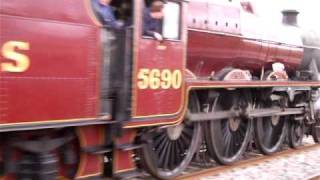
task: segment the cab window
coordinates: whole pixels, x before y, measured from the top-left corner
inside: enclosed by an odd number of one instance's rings
[[[158,0],[151,1],[146,1],[146,5],[144,9],[143,16],[143,36],[147,38],[161,39],[178,40],[180,39],[181,25],[181,4],[177,2],[169,1],[165,2]]]
[[[180,8],[181,8],[179,3],[173,2],[167,2],[164,7],[164,11],[163,28],[163,35],[165,39],[173,39],[177,40],[180,39],[180,33],[181,15],[180,17],[181,12]]]

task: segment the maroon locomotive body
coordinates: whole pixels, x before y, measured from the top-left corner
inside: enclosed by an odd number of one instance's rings
[[[98,110],[97,96],[98,86],[97,79],[99,76],[99,62],[100,45],[98,42],[100,38],[99,30],[89,16],[88,11],[83,3],[72,1],[66,3],[50,1],[3,1],[0,6],[1,18],[1,40],[2,52],[1,65],[2,67],[0,81],[1,81],[1,106],[7,108],[2,108],[0,120],[2,125],[25,124],[34,122],[53,123],[61,122],[65,120],[88,119],[96,117]],[[27,61],[28,66],[20,61]],[[37,4],[37,6],[31,6],[27,4]],[[18,70],[18,72],[14,72],[14,68]]]
[[[222,70],[223,68],[230,67],[244,69],[249,69],[254,74],[259,76],[262,69],[272,69],[272,63],[283,63],[287,72],[293,74],[298,70],[302,69],[307,70],[310,64],[310,59],[314,59],[318,69],[320,68],[317,40],[319,36],[315,30],[307,30],[298,26],[297,21],[298,11],[290,10],[283,11],[283,23],[276,23],[258,16],[250,2],[241,2],[237,1],[231,2],[224,1],[220,2],[214,1],[210,2],[204,1],[191,1],[189,6],[188,27],[189,31],[188,40],[188,67],[196,76],[207,77]]]
[[[112,2],[117,18],[130,20],[124,29],[116,30],[106,26],[103,22],[95,5],[99,0],[64,1],[60,0],[2,0],[0,6],[0,176],[5,179],[54,179],[58,178],[79,179],[101,178],[105,176],[122,177],[133,176],[144,169],[157,178],[166,179],[179,175],[189,164],[200,149],[201,142],[205,142],[208,156],[221,164],[231,164],[243,155],[250,140],[254,139],[257,147],[263,154],[271,154],[278,150],[288,135],[290,146],[297,148],[305,132],[312,135],[316,142],[320,142],[320,132],[318,128],[320,121],[320,113],[313,107],[318,98],[320,59],[316,33],[305,34],[295,23],[296,11],[285,11],[283,24],[269,23],[258,17],[249,2],[241,2],[237,0],[202,1],[167,0],[162,6],[162,42],[144,34],[144,10],[153,4],[151,0],[118,0]],[[124,8],[131,13],[122,14]],[[256,137],[250,137],[253,130]]]
[[[254,12],[246,9],[245,3],[221,1],[223,2],[214,1],[210,2],[204,1],[191,1],[189,8],[190,15],[188,21],[189,26],[188,61],[188,68],[198,76],[209,76],[213,73],[221,70],[226,67],[231,67],[250,70],[257,75],[264,66],[267,70],[274,63],[279,62],[284,64],[288,72],[294,72],[300,65],[302,61],[303,51],[302,47],[303,45],[300,36],[300,30],[294,26],[286,26],[282,24],[273,23],[271,28],[269,23],[263,19],[258,17]]]

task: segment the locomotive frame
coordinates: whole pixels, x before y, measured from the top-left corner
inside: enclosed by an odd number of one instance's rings
[[[5,108],[0,108],[0,165],[5,179],[25,177],[44,179],[52,179],[58,176],[73,179],[85,179],[96,178],[109,173],[116,177],[132,176],[136,175],[137,163],[142,164],[148,172],[158,178],[164,179],[176,176],[187,166],[200,146],[202,129],[210,157],[221,164],[229,164],[239,159],[251,139],[250,135],[254,128],[257,136],[255,143],[264,154],[270,154],[278,150],[289,129],[290,147],[297,148],[305,131],[313,135],[316,142],[320,141],[319,123],[320,115],[313,107],[317,90],[320,86],[319,80],[305,78],[318,73],[316,65],[312,65],[308,72],[301,70],[301,77],[295,76],[296,80],[288,80],[288,73],[292,79],[292,73],[275,70],[267,77],[252,78],[256,75],[246,69],[226,67],[204,77],[202,73],[194,72],[192,65],[188,65],[188,55],[192,47],[188,46],[191,31],[206,35],[211,34],[223,37],[235,37],[258,41],[258,39],[241,36],[239,30],[222,29],[213,31],[189,28],[190,23],[196,23],[188,17],[188,2],[183,0],[170,0],[169,2],[178,4],[180,11],[179,39],[166,39],[162,42],[142,36],[143,0],[134,0],[134,19],[131,57],[124,60],[125,67],[122,85],[109,113],[101,114],[101,102],[99,88],[101,81],[101,55],[104,47],[100,44],[103,27],[97,18],[89,0],[85,0],[81,3],[71,2],[40,1],[32,0],[45,10],[25,5],[30,1],[12,0],[4,2],[0,7],[0,23],[6,25],[0,35],[0,45],[2,46],[0,80],[0,105]],[[232,132],[244,137],[239,140],[241,147],[236,146],[233,150],[223,149],[230,154],[222,153],[215,137],[221,137],[225,132],[215,129],[220,122],[219,128],[226,125],[221,122],[227,122]],[[266,145],[260,131],[264,121],[271,122],[271,128],[280,125],[283,129],[274,135],[281,134],[270,147]],[[296,49],[291,52],[300,58],[303,46],[299,47],[293,45]],[[265,67],[258,68],[262,75],[266,68],[272,70],[271,65],[278,62],[273,60]],[[217,5],[228,12],[229,2]],[[297,137],[291,132],[302,127],[303,131]],[[167,143],[171,147],[163,147],[159,142]],[[73,66],[67,67],[65,63],[75,62]],[[223,102],[220,97],[227,99],[231,104]],[[57,8],[55,12],[51,8],[54,3]],[[62,58],[64,62],[59,62],[55,58]],[[154,162],[155,157],[159,159],[159,164]],[[72,35],[63,35],[72,30]],[[279,43],[279,52],[284,43]],[[270,50],[271,54],[275,52],[277,48]],[[30,59],[29,65],[23,62]],[[169,162],[170,156],[175,162]],[[244,121],[245,130],[241,129]],[[237,18],[237,12],[232,16]],[[284,121],[283,116],[289,118]],[[138,156],[138,160],[131,157]]]

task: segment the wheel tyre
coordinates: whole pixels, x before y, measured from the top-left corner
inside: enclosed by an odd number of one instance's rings
[[[270,155],[276,152],[280,149],[283,144],[285,140],[288,129],[288,125],[287,120],[283,119],[283,126],[281,129],[281,133],[277,141],[273,146],[274,147],[268,147],[264,144],[263,140],[264,134],[261,133],[265,130],[262,127],[264,119],[260,118],[255,120],[254,121],[254,134],[255,136],[254,141],[256,146],[260,151],[262,153],[266,155]]]
[[[318,119],[316,123],[313,125],[312,126],[312,136],[314,140],[315,143],[320,143],[320,127],[319,129],[320,125],[320,119]]]

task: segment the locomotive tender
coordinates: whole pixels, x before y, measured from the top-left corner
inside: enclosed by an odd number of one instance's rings
[[[304,31],[296,24],[297,11],[284,11],[283,24],[268,24],[258,17],[250,3],[236,0],[167,0],[164,9],[163,31],[164,41],[159,41],[142,35],[143,9],[150,1],[138,0],[130,1],[126,0],[114,1],[114,6],[119,7],[124,3],[129,3],[133,24],[124,30],[115,32],[102,24],[90,0],[72,1],[46,0],[2,0],[0,6],[0,176],[5,179],[54,179],[58,178],[77,179],[88,179],[111,175],[115,177],[134,176],[139,169],[144,169],[157,178],[165,179],[177,176],[186,168],[203,143],[209,157],[221,164],[232,164],[241,157],[252,140],[262,153],[271,154],[278,151],[288,136],[290,146],[295,148],[300,145],[304,134],[311,134],[316,142],[320,143],[320,114],[313,105],[319,98],[320,78],[320,35],[312,31]],[[106,56],[109,64],[103,63]],[[103,41],[109,37],[109,44]]]

